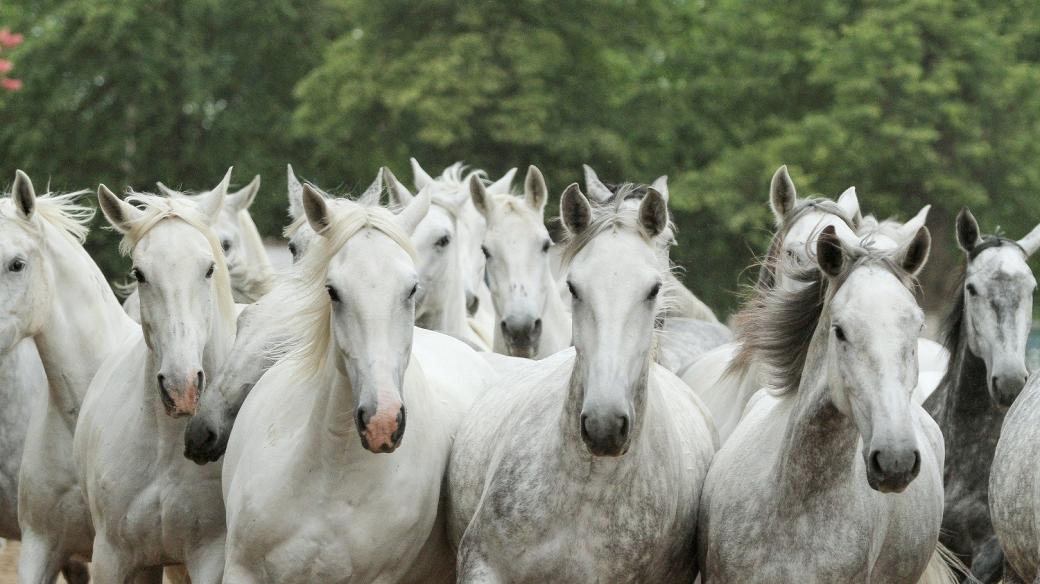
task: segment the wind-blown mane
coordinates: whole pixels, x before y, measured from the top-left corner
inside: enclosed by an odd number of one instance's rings
[[[616,232],[622,230],[634,232],[656,251],[658,247],[655,239],[648,238],[639,226],[639,211],[635,208],[623,208],[627,195],[635,192],[639,185],[621,185],[610,200],[592,206],[593,212],[590,224],[577,235],[566,230],[560,243],[563,247],[560,256],[561,266],[566,274],[576,256],[598,236],[608,231]],[[674,307],[670,305],[674,297],[673,288],[679,285],[677,279],[664,276],[671,274],[671,264],[654,264],[661,269],[662,289],[658,295],[655,323],[661,324],[665,315]],[[655,326],[657,334],[661,334],[661,326]],[[672,224],[669,218],[669,229]],[[645,185],[643,191],[645,197]]]
[[[34,236],[42,236],[45,223],[55,228],[61,233],[82,245],[89,231],[89,224],[94,216],[95,210],[91,207],[79,204],[78,199],[91,191],[83,190],[64,194],[48,193],[37,196],[35,200],[35,210],[29,222],[25,221],[15,208],[15,203],[9,195],[0,199],[0,217],[11,219]]]
[[[163,220],[181,220],[203,234],[210,247],[215,267],[213,276],[216,290],[218,311],[226,324],[233,326],[236,319],[229,274],[221,245],[206,219],[200,212],[195,201],[185,198],[169,198],[147,193],[131,192],[125,201],[141,210],[140,216],[127,218],[124,224],[125,232],[119,248],[122,255],[129,255],[138,242],[153,228]]]
[[[409,236],[398,226],[391,210],[375,205],[363,205],[341,198],[339,204],[328,206],[332,215],[329,226],[292,269],[286,281],[275,289],[275,303],[286,307],[287,318],[285,323],[286,341],[273,348],[273,358],[281,356],[294,362],[306,374],[315,374],[321,371],[327,363],[332,339],[331,322],[331,302],[325,287],[329,263],[350,239],[365,229],[373,229],[386,235],[404,250],[417,263],[418,258]]]
[[[430,185],[431,204],[439,206],[447,211],[453,220],[457,220],[462,207],[470,198],[469,189],[469,182],[472,176],[477,176],[482,182],[487,183],[487,176],[483,170],[475,169],[469,169],[460,161],[449,166]]]
[[[778,224],[764,260],[760,264],[760,268],[758,278],[754,287],[756,291],[774,288],[776,281],[776,271],[779,264],[779,253],[788,231],[803,216],[812,211],[820,211],[840,217],[853,231],[857,231],[852,218],[835,202],[829,199],[821,197],[814,197],[797,200],[792,210],[785,215],[783,222]]]
[[[846,249],[846,266],[840,275],[833,279],[826,278],[819,268],[811,268],[790,275],[794,280],[803,284],[791,291],[779,288],[757,289],[734,319],[740,349],[726,373],[746,370],[751,362],[758,361],[765,365],[770,373],[770,385],[777,396],[797,390],[801,381],[810,346],[827,303],[856,269],[868,265],[879,265],[894,275],[912,292],[917,282],[888,256],[867,248]]]

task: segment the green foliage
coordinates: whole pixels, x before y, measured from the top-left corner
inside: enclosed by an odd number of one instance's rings
[[[0,172],[10,176],[16,166],[60,188],[94,187],[96,182],[147,189],[157,180],[196,189],[209,187],[233,163],[240,185],[259,172],[266,182],[254,213],[264,233],[275,234],[284,223],[284,163],[327,188],[366,185],[384,163],[407,177],[407,157],[416,156],[431,172],[460,158],[497,176],[509,167],[538,164],[556,193],[580,177],[580,164],[591,163],[607,181],[646,181],[668,172],[681,245],[674,250],[691,288],[724,313],[735,307],[741,274],[768,240],[772,220],[766,200],[769,176],[782,162],[789,165],[800,192],[834,196],[854,183],[865,211],[905,218],[930,202],[934,257],[924,279],[929,305],[941,305],[943,280],[960,257],[952,244],[952,220],[960,206],[969,204],[986,227],[1020,236],[1040,218],[1040,7],[1024,0],[790,1],[568,0],[459,1],[453,0],[280,0],[237,2],[206,0],[39,0],[0,6],[2,23],[26,34],[26,42],[13,56],[25,90],[0,97]],[[111,275],[122,273],[111,235],[92,241],[92,250]]]

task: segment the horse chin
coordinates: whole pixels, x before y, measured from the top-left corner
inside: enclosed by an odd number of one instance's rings
[[[895,494],[902,493],[912,482],[916,477],[916,473],[900,473],[899,475],[887,476],[882,476],[869,471],[867,473],[867,480],[868,484],[872,489],[881,493],[887,493]]]
[[[533,359],[537,353],[537,347],[534,345],[526,345],[512,344],[507,342],[507,350],[509,355],[513,357]]]

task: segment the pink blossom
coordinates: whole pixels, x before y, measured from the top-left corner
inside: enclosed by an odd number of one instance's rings
[[[10,72],[13,66],[10,60],[0,58],[0,74]]]
[[[24,39],[23,33],[11,33],[8,28],[2,28],[0,31],[0,47],[7,48],[12,48],[16,47],[22,43]]]
[[[5,78],[0,79],[0,87],[8,91],[18,91],[22,89],[23,83],[21,79]]]

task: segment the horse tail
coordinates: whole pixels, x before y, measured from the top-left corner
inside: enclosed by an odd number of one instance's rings
[[[969,575],[969,582],[975,581],[970,575],[970,570],[949,550],[942,544],[937,542],[936,547],[922,576],[918,581],[918,584],[958,584],[961,580],[961,575]]]

